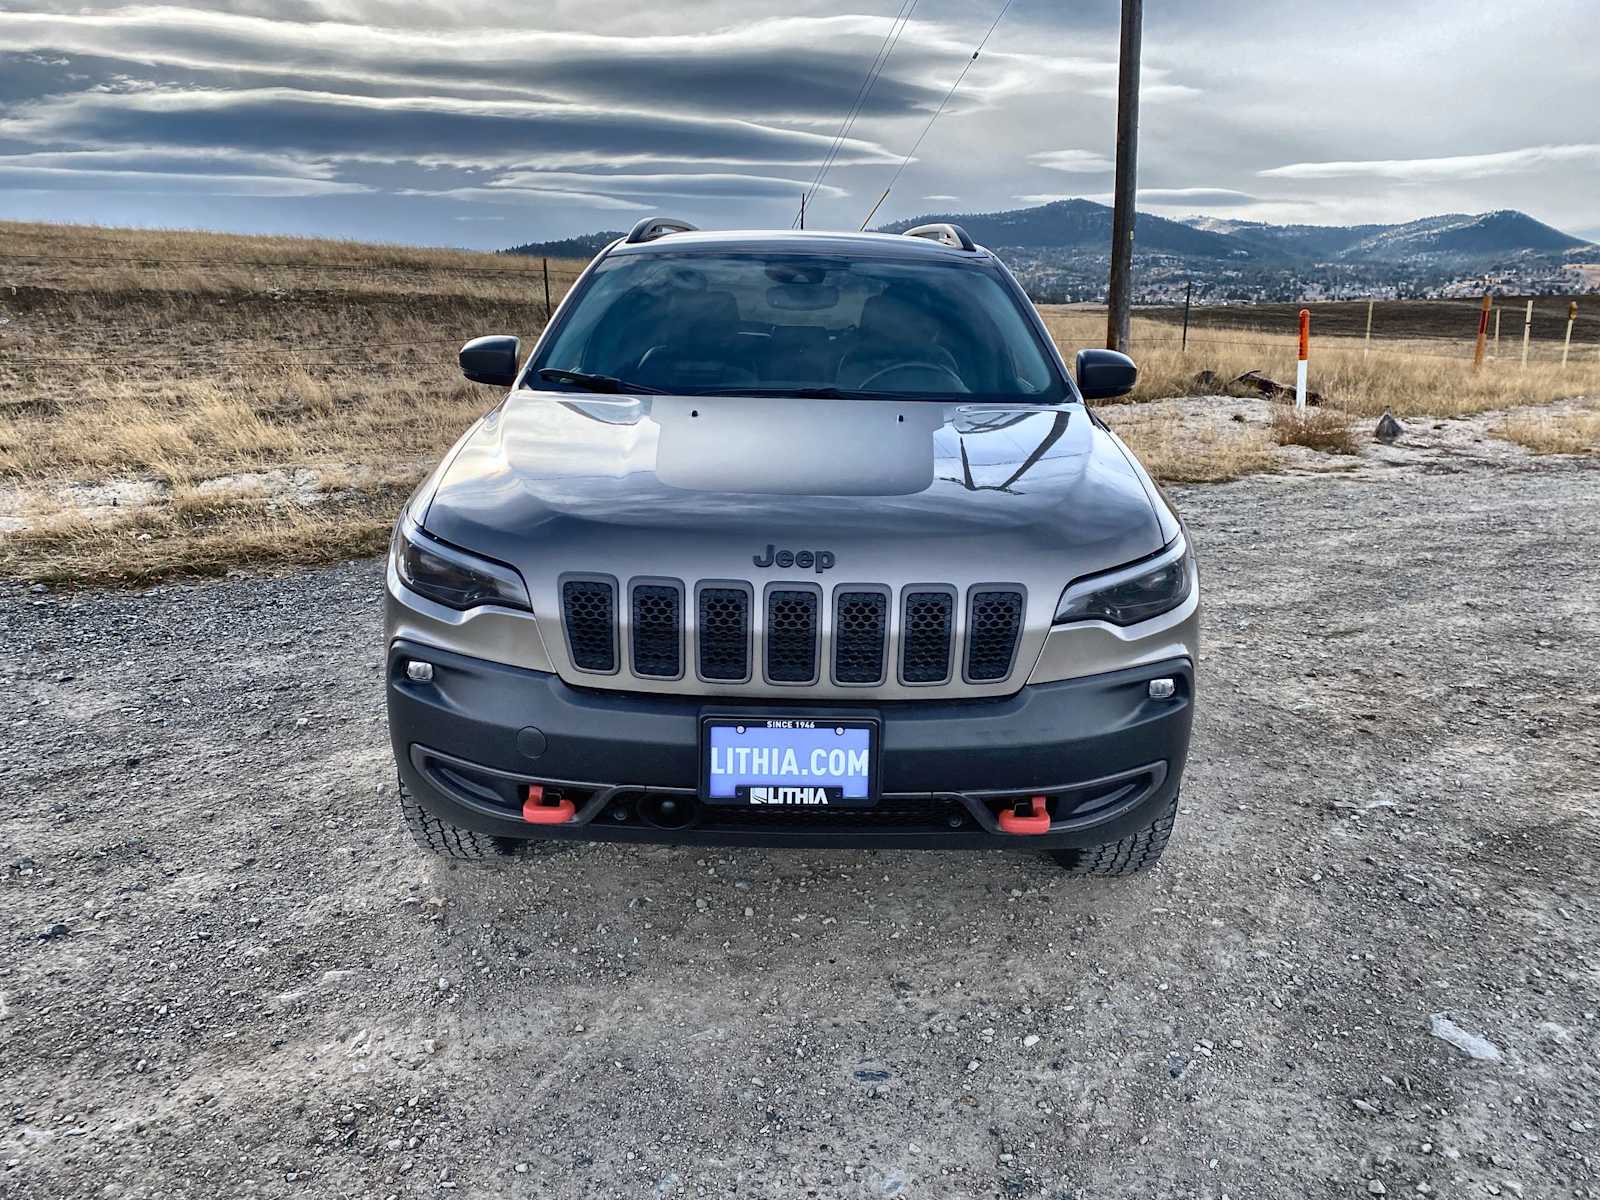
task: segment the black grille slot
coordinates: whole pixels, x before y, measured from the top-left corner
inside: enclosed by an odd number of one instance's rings
[[[902,634],[902,679],[909,684],[941,682],[949,676],[953,619],[954,597],[948,592],[919,591],[905,594]]]
[[[813,681],[817,675],[818,595],[810,590],[773,589],[766,594],[766,674],[769,681],[784,683],[805,683]]]
[[[681,633],[681,602],[679,589],[671,585],[639,584],[632,589],[630,634],[633,671],[636,675],[664,678],[677,678],[682,672]]]
[[[706,587],[698,592],[698,674],[705,680],[741,682],[750,676],[749,650],[750,596],[740,588]]]
[[[575,666],[586,671],[609,673],[616,670],[615,607],[615,592],[612,583],[596,580],[568,580],[563,585],[563,619],[570,655]]]
[[[975,682],[997,681],[1006,678],[1010,673],[1022,622],[1023,598],[1019,592],[1010,590],[984,590],[971,593],[967,645],[967,678]]]
[[[848,684],[876,684],[882,681],[888,600],[882,592],[841,592],[836,595],[833,627],[834,675],[836,682]]]

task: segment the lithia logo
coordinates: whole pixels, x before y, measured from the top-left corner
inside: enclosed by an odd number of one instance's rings
[[[829,805],[829,801],[826,787],[760,787],[754,786],[749,789],[749,804],[754,805]]]
[[[772,544],[768,544],[763,553],[752,557],[755,566],[763,568],[775,566],[786,569],[792,567],[804,569],[814,569],[816,573],[821,574],[835,565],[835,554],[825,550],[807,550],[793,551],[786,549],[779,550]]]

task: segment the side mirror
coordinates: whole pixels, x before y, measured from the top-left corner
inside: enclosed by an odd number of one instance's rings
[[[459,352],[459,363],[463,375],[472,382],[508,387],[514,382],[518,371],[520,345],[518,337],[504,335],[490,335],[476,338],[466,343]]]
[[[1078,352],[1075,362],[1075,370],[1077,386],[1084,399],[1104,399],[1125,395],[1133,389],[1137,381],[1137,367],[1129,357],[1118,352],[1101,349],[1085,349]]]

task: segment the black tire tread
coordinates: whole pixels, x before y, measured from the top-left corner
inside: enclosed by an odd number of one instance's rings
[[[503,840],[460,827],[430,815],[403,784],[399,783],[399,799],[404,823],[419,847],[437,856],[457,861],[484,862],[505,859],[514,853]]]
[[[1149,869],[1162,857],[1169,840],[1177,816],[1178,796],[1174,795],[1166,808],[1150,825],[1117,841],[1084,848],[1050,851],[1051,855],[1064,870],[1075,876],[1122,877],[1133,875]]]

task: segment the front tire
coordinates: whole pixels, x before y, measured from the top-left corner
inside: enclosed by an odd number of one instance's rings
[[[1117,841],[1083,848],[1050,851],[1051,856],[1067,873],[1078,876],[1119,877],[1137,874],[1154,866],[1164,852],[1176,819],[1179,798],[1175,793],[1167,806],[1150,825]]]
[[[491,863],[515,857],[520,847],[513,839],[498,838],[460,827],[429,814],[401,781],[399,785],[399,798],[404,823],[419,847],[436,856],[455,861]]]

